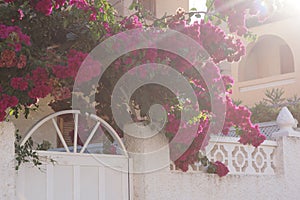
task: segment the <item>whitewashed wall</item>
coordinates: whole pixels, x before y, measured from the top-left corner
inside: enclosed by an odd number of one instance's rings
[[[277,141],[266,141],[258,148],[242,145],[237,142],[238,138],[218,138],[210,141],[207,150],[208,157],[215,161],[218,160],[225,162],[231,171],[227,176],[221,178],[214,174],[209,174],[195,168],[190,168],[188,172],[182,172],[175,170],[173,166],[158,170],[151,173],[137,174],[133,174],[133,187],[134,193],[133,200],[156,200],[160,199],[167,200],[213,200],[217,199],[236,200],[240,199],[247,200],[300,200],[300,132],[294,131],[295,120],[286,107],[280,113],[277,119],[277,123],[280,128],[279,132],[272,134],[277,137]],[[152,145],[161,144],[162,138],[158,136],[147,139],[153,143]],[[140,160],[133,157],[133,169],[136,165],[140,165]],[[135,149],[131,149],[131,151],[140,152],[140,147]],[[133,140],[130,140],[132,148],[138,144],[132,145]],[[147,133],[143,135],[152,135],[151,131]],[[138,140],[135,140],[136,143],[142,143]],[[158,157],[157,160],[162,159]]]
[[[0,124],[0,157],[0,199],[3,200],[14,200],[15,198],[15,183],[16,185],[15,178],[16,178],[14,153],[15,130],[13,123],[3,122],[1,123]]]
[[[287,109],[283,109],[277,119],[277,123],[281,129],[277,133],[273,134],[276,138],[276,142],[265,141],[256,152],[254,148],[247,146],[243,146],[250,151],[243,157],[248,163],[247,167],[252,166],[250,170],[241,172],[232,170],[227,176],[220,178],[214,174],[210,174],[197,170],[190,170],[186,173],[175,170],[171,170],[169,166],[155,170],[149,169],[148,162],[153,162],[158,161],[164,165],[169,159],[167,156],[168,148],[162,148],[156,159],[151,156],[143,159],[134,153],[146,153],[151,147],[160,146],[164,146],[166,141],[159,135],[153,137],[145,138],[145,140],[133,138],[136,134],[125,136],[125,142],[130,151],[129,154],[133,160],[132,172],[139,172],[137,173],[132,173],[131,185],[132,185],[131,195],[131,200],[196,200],[202,199],[207,200],[221,199],[232,200],[240,199],[273,200],[300,200],[300,132],[296,132],[292,128],[295,122],[291,114]],[[15,200],[15,190],[14,151],[13,143],[14,141],[14,128],[12,124],[4,122],[0,124],[0,200]],[[240,149],[241,145],[237,142],[219,139],[219,141],[213,141],[213,147],[217,145],[217,150],[212,151],[211,158],[215,159],[219,159],[217,151],[222,144],[226,152],[221,159],[227,160],[229,168],[233,169],[234,162],[242,158],[234,158],[233,153],[230,149]],[[254,164],[260,167],[259,163],[266,163],[268,170],[261,170],[255,171]],[[261,152],[262,157],[257,160],[253,159],[258,152]],[[143,134],[148,135],[153,135],[145,129]],[[144,167],[149,172],[141,173]]]
[[[274,175],[266,174],[254,175],[256,174],[228,174],[227,176],[220,178],[216,175],[193,171],[184,173],[185,172],[173,171],[158,171],[154,173],[149,173],[144,175],[144,200],[155,200],[159,199],[170,200],[197,200],[201,199],[208,200],[220,199],[233,200],[241,199],[250,200],[300,200],[300,138],[285,136],[277,141],[278,146],[275,153],[276,161],[276,169]],[[140,198],[133,198],[136,200]]]

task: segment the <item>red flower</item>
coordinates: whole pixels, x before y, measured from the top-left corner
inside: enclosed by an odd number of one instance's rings
[[[55,8],[58,9],[60,7],[64,6],[64,5],[66,2],[66,0],[56,0],[55,3]]]
[[[52,2],[51,0],[43,0],[41,1],[40,1],[36,4],[35,9],[40,12],[46,15],[50,15],[52,12],[53,7]]]
[[[53,66],[52,69],[53,73],[57,78],[64,79],[70,77],[69,73],[68,72],[68,68],[66,66],[62,66],[58,65],[57,66]]]
[[[28,96],[33,99],[43,98],[47,96],[47,95],[51,93],[52,88],[49,86],[45,84],[41,85],[37,85],[28,92]]]
[[[135,15],[134,15],[129,18],[127,17],[120,23],[123,24],[125,28],[129,30],[131,29],[140,28],[142,27],[142,23],[140,22],[138,17]]]
[[[31,72],[31,75],[29,75],[28,74],[27,79],[33,81],[35,85],[42,85],[47,83],[49,79],[49,77],[48,73],[45,69],[41,67],[37,67],[36,69]]]
[[[8,67],[12,67],[15,63],[16,59],[16,55],[14,51],[6,49],[1,53],[1,59],[4,63],[5,61],[6,66]]]
[[[11,83],[10,83],[13,88],[16,89],[23,91],[27,89],[28,87],[28,82],[26,81],[21,77],[16,77],[11,79]]]
[[[97,19],[97,14],[95,13],[91,13],[90,16],[89,20],[92,21],[96,21]]]
[[[19,102],[18,98],[15,96],[13,96],[10,98],[9,107],[13,107],[17,105]]]
[[[218,161],[217,160],[214,164],[216,168],[216,175],[217,173],[219,177],[222,177],[228,174],[229,170],[228,170],[227,166],[222,163]]]
[[[9,107],[13,107],[17,105],[19,101],[17,97],[13,96],[10,96],[6,94],[3,94],[0,99],[0,112],[5,112],[5,110]]]
[[[0,111],[0,122],[5,120],[6,114],[6,112],[4,111]]]
[[[26,66],[27,58],[25,55],[20,55],[19,62],[18,60],[17,66],[19,69],[24,68]]]
[[[22,20],[25,15],[24,14],[22,10],[20,9],[18,9],[18,12],[20,16],[19,15],[19,20]]]

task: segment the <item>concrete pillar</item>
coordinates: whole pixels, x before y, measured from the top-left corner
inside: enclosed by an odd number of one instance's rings
[[[149,126],[146,126],[142,123],[133,123],[125,126],[124,131],[124,143],[128,152],[129,156],[132,160],[132,169],[131,171],[133,179],[133,200],[148,199],[150,191],[146,190],[149,184],[153,184],[149,178],[152,174],[166,173],[169,172],[170,161],[168,140],[165,136],[164,132],[157,130],[153,127]]]
[[[15,160],[15,151],[14,147],[15,137],[15,129],[14,125],[10,122],[1,122],[0,125],[0,151],[1,149],[0,158],[0,199],[3,200],[15,200],[16,196],[15,197],[16,185],[16,181]]]
[[[292,115],[288,108],[284,107],[280,112],[277,118],[276,122],[280,129],[278,132],[273,133],[273,137],[276,138],[278,145],[276,152],[277,163],[276,164],[277,170],[277,174],[280,175],[283,180],[281,181],[283,185],[282,192],[285,199],[295,200],[299,199],[300,181],[299,183],[300,177],[299,169],[300,163],[300,132],[294,130],[297,124],[297,122]]]

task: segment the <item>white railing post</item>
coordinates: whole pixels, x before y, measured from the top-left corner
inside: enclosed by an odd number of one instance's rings
[[[297,126],[297,122],[294,118],[289,110],[285,106],[280,112],[277,118],[276,122],[280,129],[278,132],[273,133],[273,137],[276,138],[278,145],[276,156],[277,164],[276,163],[277,168],[277,172],[282,175],[284,187],[282,193],[285,194],[284,199],[297,199],[295,198],[299,193],[300,185],[299,181],[300,177],[299,164],[300,166],[300,132],[293,129]]]
[[[10,122],[0,122],[0,151],[1,149],[0,158],[0,199],[3,200],[14,200],[16,196],[15,197],[16,191],[16,181],[15,160],[15,151],[14,147],[15,137],[15,129],[14,125]]]
[[[276,138],[277,139],[284,136],[289,136],[300,137],[300,132],[294,130],[294,128],[297,124],[297,122],[294,118],[290,111],[289,111],[287,107],[283,107],[280,112],[276,120],[277,125],[279,126],[280,130],[274,133],[273,133],[272,137]]]

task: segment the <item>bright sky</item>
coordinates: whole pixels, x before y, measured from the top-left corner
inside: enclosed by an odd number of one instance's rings
[[[206,0],[189,0],[189,11],[191,8],[195,8],[199,11],[206,11]],[[191,18],[193,23],[195,21],[198,20],[200,20],[194,16]]]
[[[206,5],[205,7],[206,1],[207,0],[189,0],[189,9],[193,8],[197,8],[198,11],[205,11],[206,9]]]
[[[300,1],[298,0],[275,0],[274,3],[278,3],[282,5],[285,9],[293,10],[293,11],[297,10],[300,11]],[[205,11],[206,9],[206,5],[205,7],[206,1],[207,0],[189,0],[189,9],[193,8],[197,8],[197,10],[201,11]]]

